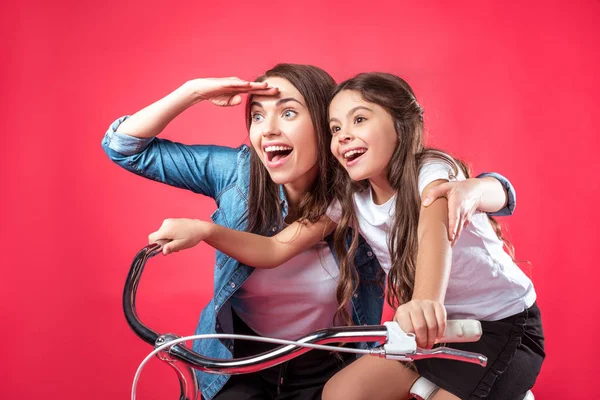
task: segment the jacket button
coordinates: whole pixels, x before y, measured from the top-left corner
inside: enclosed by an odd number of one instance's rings
[[[356,293],[354,293],[353,297],[356,298],[358,298],[360,296]]]
[[[231,282],[230,285],[231,288],[235,288],[236,286],[237,285],[233,282]]]
[[[369,257],[372,257],[373,255],[372,251],[368,251],[367,254]]]

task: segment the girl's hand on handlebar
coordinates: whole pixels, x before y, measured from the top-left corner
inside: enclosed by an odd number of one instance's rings
[[[443,337],[446,329],[446,311],[444,305],[437,301],[414,299],[400,306],[396,311],[394,318],[404,332],[415,334],[418,347],[426,349],[432,348],[437,338]]]
[[[149,243],[154,243],[159,240],[169,240],[170,242],[164,245],[162,249],[163,254],[165,255],[192,247],[196,245],[206,237],[211,224],[200,220],[183,218],[175,219],[164,219],[160,229],[150,234],[148,238]]]
[[[215,105],[224,107],[229,106],[233,106],[241,104],[242,100],[241,94],[274,95],[278,93],[278,88],[274,87],[269,87],[266,82],[254,82],[246,81],[236,77],[230,77],[226,78],[203,78],[191,80],[187,83],[201,100],[209,100]]]

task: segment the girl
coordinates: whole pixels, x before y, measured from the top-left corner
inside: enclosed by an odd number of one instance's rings
[[[448,180],[468,178],[468,172],[462,163],[441,152],[424,148],[422,111],[410,86],[400,78],[387,74],[362,74],[338,86],[330,106],[330,123],[333,136],[331,150],[348,174],[339,176],[337,185],[340,207],[334,207],[327,213],[337,224],[338,239],[352,225],[356,225],[372,246],[388,275],[389,297],[392,305],[399,305],[394,318],[404,331],[415,332],[420,346],[429,347],[443,334],[446,315],[451,319],[468,318],[482,320],[483,336],[479,342],[458,345],[454,347],[485,354],[489,360],[486,368],[451,361],[434,359],[416,362],[418,373],[442,388],[433,398],[488,398],[521,399],[534,384],[544,358],[542,326],[533,285],[505,251],[499,228],[483,214],[476,214],[452,247],[445,233],[446,201],[442,198],[426,208],[419,201],[432,189]],[[372,362],[374,358],[365,358],[331,380],[324,398],[370,398],[376,390],[378,398],[398,398],[410,388],[415,374],[395,362]],[[389,258],[385,258],[380,244],[388,244]],[[337,240],[337,249],[343,254],[345,249]],[[348,390],[353,396],[343,396],[341,390]],[[342,268],[351,260],[345,256]],[[385,382],[388,388],[380,390]]]
[[[330,106],[331,150],[346,172],[336,176],[336,202],[328,209],[327,216],[314,223],[305,220],[297,222],[273,238],[251,238],[198,222],[193,223],[181,242],[174,241],[174,248],[202,239],[248,264],[272,267],[318,240],[332,230],[332,221],[336,223],[336,251],[341,258],[338,298],[342,301],[338,310],[341,314],[353,296],[355,282],[360,281],[352,261],[359,243],[356,229],[352,234],[351,248],[346,252],[346,239],[349,227],[356,227],[370,244],[388,275],[388,300],[397,310],[394,318],[404,331],[415,332],[419,347],[430,347],[444,334],[446,314],[451,318],[472,318],[482,320],[484,335],[479,342],[452,346],[485,354],[490,360],[486,368],[444,360],[418,361],[416,365],[419,373],[442,388],[433,398],[495,398],[520,399],[533,386],[544,358],[542,329],[532,284],[503,249],[503,242],[492,224],[484,214],[476,213],[461,236],[448,237],[447,200],[441,199],[426,207],[421,206],[421,199],[447,181],[467,179],[469,173],[461,164],[442,152],[424,148],[422,141],[422,112],[410,87],[400,78],[387,74],[362,74],[338,86]],[[406,398],[418,375],[401,363],[368,357],[363,357],[339,373],[327,384],[323,396],[328,399]],[[502,208],[502,203],[492,201],[484,205],[493,209]],[[160,231],[149,238],[156,239],[164,232]],[[239,245],[242,237],[247,246]]]

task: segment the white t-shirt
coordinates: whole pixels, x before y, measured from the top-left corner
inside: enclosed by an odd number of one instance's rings
[[[336,291],[339,275],[339,269],[327,243],[323,241],[276,268],[270,269],[256,269],[244,283],[231,300],[233,309],[248,326],[259,335],[289,340],[296,339],[317,330],[334,326],[334,316],[338,306]]]
[[[512,260],[503,248],[503,243],[496,235],[485,213],[476,212],[470,223],[463,231],[452,249],[452,263],[449,281],[444,302],[449,319],[461,319],[498,320],[519,313],[530,307],[535,302],[536,294],[531,281]],[[391,266],[388,244],[389,232],[393,224],[396,195],[384,204],[378,205],[373,202],[371,189],[354,194],[354,200],[360,232],[373,249],[383,269],[388,273]],[[449,165],[441,161],[430,161],[425,163],[419,172],[418,188],[421,195],[427,185],[436,180],[464,180],[465,176],[460,172],[457,178],[452,177],[453,171]],[[341,215],[340,203],[333,203],[326,213],[333,222],[339,222]]]

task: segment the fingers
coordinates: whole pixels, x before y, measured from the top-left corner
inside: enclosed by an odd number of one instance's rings
[[[448,238],[452,243],[456,235],[458,229],[459,219],[459,212],[456,208],[453,201],[449,201],[448,204],[449,209],[448,212]]]
[[[423,207],[427,207],[433,203],[437,199],[441,197],[447,197],[448,191],[453,187],[448,183],[443,183],[428,190],[426,195],[422,202]]]
[[[444,336],[445,335],[447,316],[445,307],[440,303],[436,302],[432,305],[434,306],[435,315],[437,323],[437,334],[436,339]]]
[[[150,244],[158,242],[160,240],[171,240],[172,235],[166,233],[166,230],[162,228],[164,228],[164,223],[158,231],[151,233],[148,237],[148,241]],[[172,241],[163,245],[162,250],[163,255],[167,255],[176,250],[174,248],[174,242]]]
[[[238,78],[230,78],[230,80],[223,86],[233,88],[256,89],[264,89],[268,88],[268,82],[254,82],[242,80]]]
[[[429,349],[432,348],[435,343],[435,340],[438,336],[438,326],[435,307],[433,303],[427,303],[422,310],[425,323],[425,327],[427,334],[426,339],[426,343],[425,348]]]
[[[404,312],[399,309],[396,313],[394,317],[394,320],[400,327],[405,333],[414,333],[414,329],[412,323],[409,312],[408,311]]]
[[[241,95],[237,94],[228,99],[227,106],[233,106],[241,104],[242,100],[242,99]]]
[[[168,243],[163,246],[162,251],[163,255],[168,255],[172,253],[178,252],[180,249],[179,241],[174,240]]]
[[[248,94],[263,95],[275,95],[279,93],[279,88],[275,87],[267,87],[269,88],[251,90],[247,92]]]
[[[424,348],[427,343],[427,325],[421,309],[417,311],[411,311],[409,315],[412,325],[413,331],[416,337],[417,346]]]
[[[463,230],[470,224],[472,215],[471,213],[464,211],[460,213],[460,217],[457,222],[456,225],[451,245],[454,246],[460,237],[460,234],[461,236]]]
[[[400,326],[403,331],[407,333],[414,333],[418,347],[426,348],[428,340],[428,328],[426,320],[422,310],[419,308],[415,308],[408,311],[408,310],[398,313],[394,319]]]
[[[464,218],[463,214],[459,210],[459,215],[457,221],[455,222],[455,226],[453,234],[452,233],[451,245],[454,246],[454,245],[458,239],[462,230],[464,223]]]
[[[162,223],[160,228],[156,231],[152,233],[148,236],[148,242],[150,243],[154,243],[158,241],[158,240],[165,239],[169,240],[173,238],[172,233],[170,227],[171,223],[170,219],[165,219]]]
[[[428,301],[414,300],[400,307],[397,311],[394,319],[399,325],[402,330],[407,333],[414,333],[416,342],[418,347],[426,349],[432,348],[436,342],[436,339],[444,335],[446,327],[446,310],[442,303],[434,301]]]
[[[161,239],[159,231],[158,231],[151,233],[148,237],[148,243],[151,244],[156,242],[156,241]]]
[[[149,244],[158,242],[160,240],[174,240],[175,234],[173,231],[173,219],[165,219],[162,223],[160,229],[152,233],[148,236],[148,240]],[[170,243],[163,245],[162,252],[166,255],[173,251],[173,245],[171,241]]]
[[[464,229],[469,225],[470,221],[470,215],[463,215],[463,217],[455,238],[455,242],[457,241],[461,234]]]

